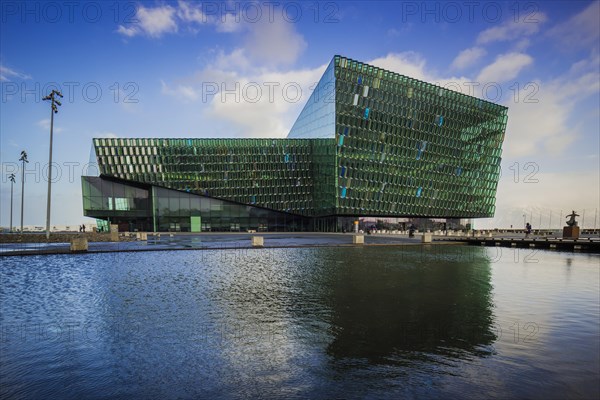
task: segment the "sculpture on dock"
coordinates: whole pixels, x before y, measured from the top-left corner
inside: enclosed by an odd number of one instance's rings
[[[566,217],[570,218],[566,222],[567,226],[563,227],[563,238],[568,239],[578,239],[580,234],[580,230],[577,222],[574,218],[580,216],[573,209],[572,213],[566,216]]]
[[[574,219],[580,215],[575,213],[574,209],[571,214],[570,214],[565,217],[570,217],[570,219],[566,222],[567,226],[573,227],[574,226],[578,226],[578,222]]]

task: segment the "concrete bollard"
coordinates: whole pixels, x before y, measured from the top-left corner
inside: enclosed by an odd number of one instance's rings
[[[142,241],[147,241],[147,232],[136,232],[136,239]]]
[[[422,238],[422,243],[431,243],[432,241],[432,234],[430,233],[423,233]]]
[[[113,242],[117,242],[119,241],[119,237],[118,226],[117,224],[111,224],[110,227],[110,240]]]
[[[354,235],[353,238],[353,244],[357,245],[360,244],[364,244],[364,235]]]
[[[72,238],[70,244],[70,251],[73,252],[87,252],[88,250],[88,242],[87,238],[83,237],[80,237],[76,238]]]
[[[264,245],[264,237],[260,236],[252,236],[251,238],[251,242],[253,247],[263,247]]]

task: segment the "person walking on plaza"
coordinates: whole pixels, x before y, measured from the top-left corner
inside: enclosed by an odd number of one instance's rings
[[[528,222],[527,221],[525,229],[526,233],[526,237],[529,237],[531,233],[532,229],[532,227],[530,223]]]

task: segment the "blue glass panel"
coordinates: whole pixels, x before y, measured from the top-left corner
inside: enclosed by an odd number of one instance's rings
[[[335,138],[335,72],[333,60],[331,61],[320,80],[291,129],[287,137],[290,138]]]
[[[366,108],[364,114],[364,119],[368,119],[370,110],[368,109],[370,108]]]
[[[340,135],[339,140],[338,146],[342,146],[344,141],[344,136],[342,135]]]
[[[341,193],[341,198],[345,198],[346,197],[347,189],[346,187],[343,187]]]
[[[422,187],[418,187],[416,195],[416,197],[420,197],[422,192]]]

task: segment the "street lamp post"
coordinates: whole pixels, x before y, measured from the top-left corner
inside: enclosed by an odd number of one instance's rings
[[[61,106],[61,102],[54,96],[64,97],[59,91],[53,90],[50,94],[42,99],[45,101],[51,100],[51,112],[50,135],[49,157],[48,172],[48,183],[47,206],[46,229],[46,238],[49,239],[50,233],[50,221],[51,199],[51,191],[52,169],[52,156],[53,134],[53,124],[54,114],[58,112],[58,107],[56,106]]]
[[[563,220],[563,217],[560,217],[560,215],[563,215],[563,211],[561,208],[560,212],[559,217],[559,222],[562,218]],[[560,228],[560,222],[559,224],[559,230]]]
[[[21,152],[21,156],[18,160],[22,162],[22,184],[21,205],[21,211],[20,230],[21,235],[23,232],[23,227],[24,205],[24,184],[25,180],[24,179],[25,163],[29,162],[27,158],[27,154],[24,150]]]
[[[9,232],[12,233],[13,225],[13,188],[15,181],[15,175],[16,174],[12,173],[9,175],[9,179],[11,182],[11,192],[10,211],[10,219]]]

